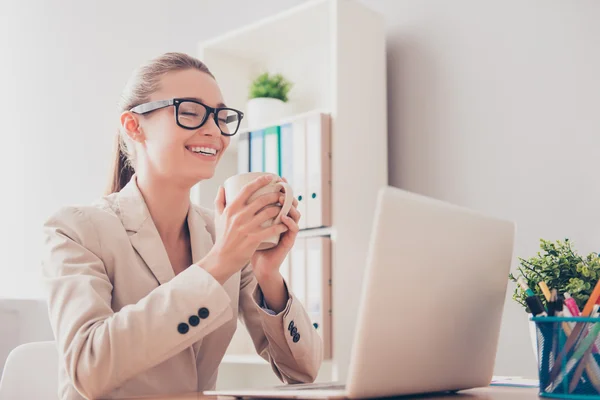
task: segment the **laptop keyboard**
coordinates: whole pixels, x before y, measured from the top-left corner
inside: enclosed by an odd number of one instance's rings
[[[281,390],[344,390],[346,386],[345,384],[333,383],[313,383],[311,384],[293,384],[276,386],[276,389]]]

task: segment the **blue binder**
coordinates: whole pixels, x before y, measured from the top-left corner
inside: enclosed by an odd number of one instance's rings
[[[240,174],[249,172],[250,164],[250,150],[249,143],[250,145],[249,136],[249,132],[241,132],[238,145],[238,173]]]
[[[264,151],[263,155],[264,159],[264,172],[268,172],[279,175],[281,174],[280,160],[281,162],[280,153],[280,126],[275,126],[264,129]]]
[[[280,156],[281,176],[286,178],[289,184],[294,188],[293,175],[294,156],[293,147],[293,128],[291,123],[280,126]]]
[[[263,129],[258,131],[252,132],[250,134],[250,172],[264,172],[264,143],[264,133]]]

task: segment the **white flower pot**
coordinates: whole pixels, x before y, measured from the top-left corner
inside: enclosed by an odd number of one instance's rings
[[[271,98],[256,98],[248,100],[247,107],[245,118],[247,118],[248,127],[252,129],[257,127],[261,127],[278,120],[284,118],[289,115],[289,111],[288,104],[279,99]]]

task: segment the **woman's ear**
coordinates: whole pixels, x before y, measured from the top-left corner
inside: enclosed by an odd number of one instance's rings
[[[123,129],[129,138],[133,141],[141,143],[145,142],[146,139],[144,134],[140,125],[140,121],[137,115],[129,111],[124,111],[121,115],[120,119],[121,125]]]

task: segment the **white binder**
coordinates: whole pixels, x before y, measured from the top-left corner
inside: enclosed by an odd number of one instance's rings
[[[321,336],[323,340],[324,348],[324,358],[328,359],[331,358],[331,255],[331,240],[327,237],[313,237],[305,239],[306,257],[306,309],[312,321],[314,327]]]
[[[291,256],[290,271],[290,276],[291,290],[299,302],[304,305],[306,304],[306,239],[302,238],[298,238],[290,252]]]
[[[331,225],[331,213],[330,209],[331,189],[331,164],[329,116],[325,114],[319,114],[308,117],[306,121],[306,209],[307,215],[306,228],[317,228]]]
[[[299,223],[299,228],[304,230],[307,226],[308,212],[306,204],[307,204],[306,191],[306,139],[305,120],[302,119],[292,122],[293,147],[292,186],[295,196],[298,201],[298,205],[297,208],[301,215]]]

